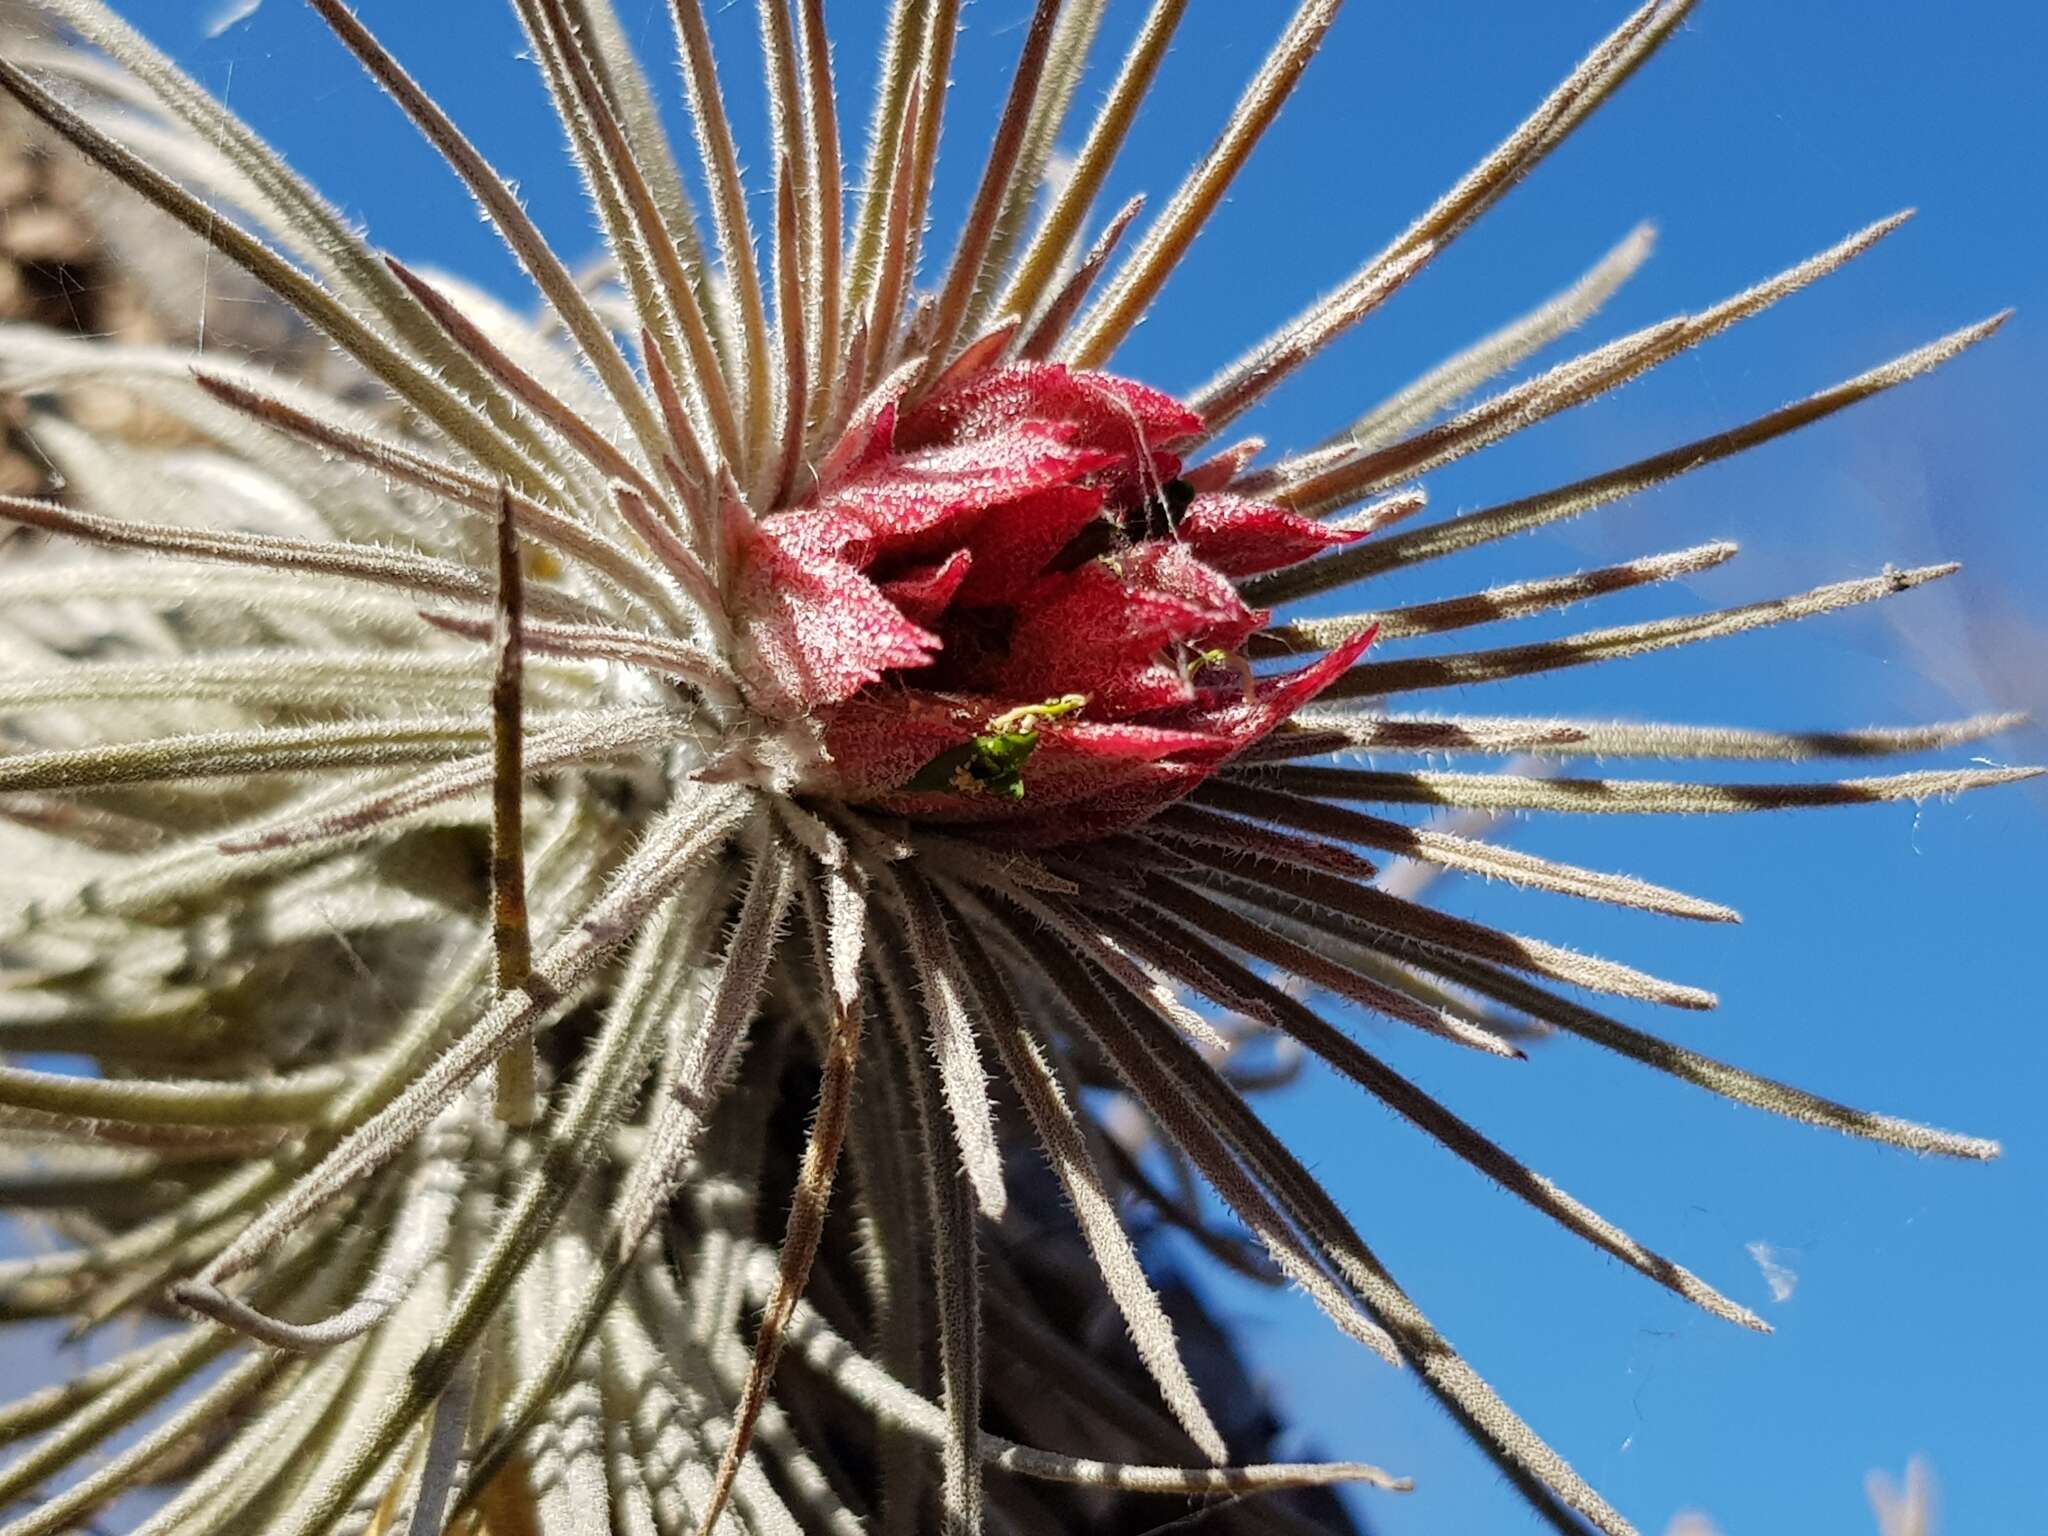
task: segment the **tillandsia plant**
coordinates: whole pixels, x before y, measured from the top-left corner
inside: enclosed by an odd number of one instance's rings
[[[1278,622],[1273,610],[1606,506],[1905,383],[1992,334],[1997,317],[1713,437],[1504,505],[1416,523],[1429,471],[1631,380],[1855,259],[1901,223],[1889,218],[1754,287],[1493,390],[1490,381],[1586,319],[1643,258],[1633,237],[1576,285],[1309,450],[1275,457],[1232,431],[1282,381],[1416,275],[1632,77],[1686,17],[1685,0],[1653,0],[1623,20],[1493,153],[1345,282],[1184,400],[1116,374],[1112,363],[1319,49],[1338,0],[1302,0],[1206,152],[1154,214],[1095,205],[1187,6],[1154,0],[1091,121],[1069,119],[1107,0],[1037,0],[971,201],[947,252],[926,225],[960,0],[896,0],[861,170],[847,175],[823,0],[761,0],[773,227],[757,232],[700,0],[670,5],[700,167],[685,171],[610,0],[514,0],[604,234],[605,260],[578,272],[546,243],[506,181],[340,0],[308,2],[454,168],[542,296],[533,318],[380,254],[249,130],[97,0],[43,0],[71,42],[14,49],[0,83],[55,133],[292,307],[338,356],[293,370],[10,328],[0,386],[46,402],[31,424],[63,495],[8,499],[0,806],[31,851],[4,937],[0,1045],[86,1056],[89,1075],[0,1067],[12,1205],[54,1213],[67,1245],[0,1270],[9,1317],[175,1316],[126,1356],[5,1407],[0,1502],[42,1495],[7,1533],[66,1530],[131,1486],[178,1480],[144,1531],[1070,1530],[1123,1494],[1269,1499],[1245,1529],[1318,1529],[1289,1489],[1398,1480],[1363,1464],[1254,1464],[1218,1420],[1124,1218],[1181,1226],[1222,1260],[1291,1281],[1366,1350],[1407,1365],[1556,1529],[1631,1529],[1435,1330],[1325,1190],[1246,1105],[1268,1040],[1310,1053],[1566,1230],[1731,1324],[1761,1321],[1535,1173],[1324,1016],[1331,1000],[1511,1063],[1530,1031],[1559,1030],[1759,1110],[1916,1151],[1982,1159],[1995,1145],[1839,1104],[1640,1031],[1581,995],[1706,1009],[1711,993],[1433,910],[1376,880],[1386,854],[1686,920],[1729,921],[1722,905],[1361,807],[1712,814],[1948,796],[2024,773],[1954,768],[1790,784],[1360,768],[1358,752],[1757,762],[1878,757],[1978,740],[2008,720],[1818,734],[1408,712],[1396,698],[1642,654],[1891,597],[1947,570],[1893,571],[1751,606],[1476,650],[1413,650],[1410,643],[1707,570],[1734,553],[1721,543],[1404,607]],[[1033,1293],[1031,1224],[1057,1219],[1085,1245],[1161,1405],[1136,1403]],[[168,442],[79,429],[63,402],[85,387],[124,389],[178,431]]]

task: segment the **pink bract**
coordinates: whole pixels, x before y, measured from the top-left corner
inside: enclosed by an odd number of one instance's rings
[[[946,385],[906,410],[900,377],[863,406],[803,503],[768,515],[744,534],[733,588],[749,701],[763,716],[816,727],[825,755],[802,788],[928,820],[999,822],[1006,838],[1039,843],[1097,834],[1140,819],[1182,794],[1316,696],[1367,647],[1367,634],[1288,674],[1253,676],[1241,648],[1269,615],[1245,606],[1232,580],[1291,564],[1356,538],[1285,509],[1181,481],[1182,451],[1201,436],[1202,421],[1169,395],[1108,375],[1035,362],[998,367]],[[1032,718],[1037,737],[1022,797],[909,786],[929,764],[1024,710],[1077,695],[1087,702],[1065,715]]]

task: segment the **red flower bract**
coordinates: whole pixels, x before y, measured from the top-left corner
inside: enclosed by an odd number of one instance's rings
[[[749,702],[768,718],[816,727],[824,755],[802,787],[930,820],[997,821],[1012,839],[1043,843],[1099,833],[1141,818],[1183,793],[1316,695],[1365,649],[1366,635],[1289,674],[1254,677],[1240,650],[1268,616],[1243,604],[1231,579],[1288,565],[1355,537],[1285,510],[1184,482],[1179,450],[1201,435],[1202,421],[1170,396],[1114,376],[1040,363],[1003,366],[950,382],[906,410],[901,376],[870,398],[822,466],[808,501],[765,517],[744,535],[733,589]],[[1026,778],[998,791],[964,772],[932,782],[931,767],[1004,730],[1030,737]]]

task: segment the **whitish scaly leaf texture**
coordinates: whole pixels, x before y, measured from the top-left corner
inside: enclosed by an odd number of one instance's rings
[[[1296,454],[1223,433],[1408,282],[1594,114],[1681,27],[1687,0],[1636,9],[1480,164],[1342,283],[1183,401],[1116,374],[1114,362],[1312,64],[1338,0],[1247,10],[1272,46],[1201,159],[1144,207],[1099,201],[1187,7],[1169,0],[1104,30],[1105,0],[1037,0],[959,229],[929,224],[959,0],[894,0],[872,105],[839,100],[825,0],[758,0],[770,141],[741,144],[701,0],[671,0],[675,58],[635,58],[611,0],[512,0],[603,235],[603,260],[551,249],[498,169],[341,0],[308,3],[448,163],[539,292],[532,314],[387,257],[245,126],[99,0],[43,0],[0,64],[19,117],[190,234],[332,352],[85,340],[22,321],[0,333],[0,389],[34,402],[27,430],[57,489],[0,499],[0,805],[10,869],[0,958],[0,1197],[55,1238],[0,1270],[8,1319],[152,1320],[118,1358],[0,1407],[2,1536],[77,1529],[131,1488],[164,1488],[144,1532],[957,1532],[1147,1528],[1196,1508],[1220,1530],[1348,1530],[1329,1485],[1408,1486],[1365,1463],[1278,1464],[1148,1249],[1170,1227],[1237,1271],[1297,1287],[1363,1349],[1408,1367],[1554,1529],[1632,1529],[1466,1362],[1244,1097],[1311,1056],[1564,1230],[1734,1326],[1761,1321],[1522,1162],[1332,1019],[1352,1006],[1515,1069],[1529,1041],[1561,1033],[1771,1114],[1912,1151],[1986,1159],[1994,1144],[1836,1102],[1626,1023],[1643,1005],[1711,1009],[1702,987],[1433,909],[1389,858],[1692,921],[1733,921],[1718,901],[1489,841],[1491,813],[1715,814],[1952,797],[2026,772],[1950,766],[1792,782],[1720,768],[1956,748],[2010,720],[1813,733],[1451,713],[1430,695],[1658,651],[1898,597],[1954,569],[1889,570],[1765,602],[1517,642],[1512,621],[1706,571],[1735,553],[1718,543],[1498,587],[1379,607],[1372,579],[1626,500],[1923,375],[1997,330],[1996,316],[1703,440],[1492,508],[1428,517],[1423,488],[1434,469],[1622,385],[1858,258],[1904,222],[1889,217],[1731,297],[1496,382],[1589,320],[1649,253],[1639,229],[1562,293]],[[1696,761],[1699,773],[1582,777],[1581,759]],[[1105,93],[1076,87],[1106,37]]]

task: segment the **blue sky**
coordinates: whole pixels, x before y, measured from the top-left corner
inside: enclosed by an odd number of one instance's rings
[[[2048,1147],[2038,1112],[2048,1067],[2037,989],[2048,798],[2010,790],[1963,803],[1688,822],[1585,818],[1514,826],[1515,844],[1672,883],[1742,908],[1743,928],[1689,928],[1532,894],[1445,883],[1434,894],[1454,908],[1720,989],[1720,1012],[1647,1021],[1707,1050],[1846,1099],[2006,1139],[1997,1166],[1942,1166],[1769,1121],[1564,1041],[1513,1067],[1361,1026],[1397,1065],[1592,1204],[1772,1318],[1767,1340],[1707,1320],[1517,1208],[1345,1086],[1314,1075],[1267,1109],[1445,1331],[1536,1425],[1648,1531],[1699,1507],[1729,1532],[1864,1531],[1863,1472],[1931,1457],[1952,1532],[2015,1532],[2048,1526],[2048,1423],[2032,1380],[2048,1362],[2048,1322],[2037,1302]],[[1472,234],[1272,404],[1259,425],[1280,445],[1310,442],[1441,357],[1562,286],[1644,217],[1660,225],[1659,254],[1584,336],[1592,340],[1717,299],[1906,204],[1922,216],[1853,268],[1643,382],[1430,481],[1438,511],[1477,506],[1564,481],[1740,421],[2009,304],[2021,314],[1991,346],[1895,396],[1557,532],[1470,555],[1372,591],[1374,605],[1732,537],[1744,557],[1688,586],[1613,605],[1595,621],[1735,604],[1882,567],[1961,557],[1962,577],[1870,612],[1453,699],[1460,710],[1849,728],[2048,703],[2048,549],[2036,519],[2048,458],[2040,406],[2048,293],[2041,160],[2048,21],[2034,5],[1708,1],[1661,58]],[[1623,10],[1611,0],[1414,5],[1352,0],[1300,94],[1117,367],[1166,387],[1187,387],[1353,269],[1501,135]],[[195,4],[123,4],[396,252],[520,293],[516,272],[446,176],[298,4],[272,0],[211,41]],[[1303,1300],[1217,1287],[1270,1388],[1321,1449],[1414,1473],[1424,1492],[1366,1506],[1385,1533],[1510,1532],[1533,1528],[1509,1491],[1412,1384],[1334,1336]],[[362,0],[361,11],[473,131],[569,252],[593,249],[574,178],[502,7],[480,0]],[[1286,13],[1280,0],[1197,3],[1111,194],[1165,192],[1210,136]],[[970,0],[939,197],[957,209],[992,121],[1027,0]],[[850,102],[862,103],[881,0],[837,0],[840,77]],[[730,0],[716,19],[735,78],[752,81],[752,7]],[[1797,1279],[1778,1302],[1748,1247],[1759,1242]],[[1998,762],[2048,755],[2038,731],[1982,748]],[[659,44],[659,0],[621,0],[621,10]],[[1115,47],[1142,8],[1120,0],[1106,32]],[[743,98],[739,126],[762,161],[759,113]]]

